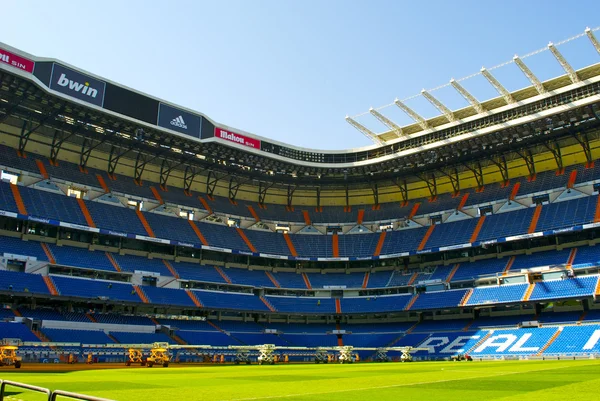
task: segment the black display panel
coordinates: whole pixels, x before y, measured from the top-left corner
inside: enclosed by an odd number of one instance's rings
[[[117,86],[107,82],[104,103],[104,108],[120,114],[140,120],[150,124],[157,125],[158,105],[158,101],[132,91]]]

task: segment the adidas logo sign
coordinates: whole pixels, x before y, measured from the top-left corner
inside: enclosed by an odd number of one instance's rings
[[[184,129],[186,129],[188,128],[182,116],[179,116],[172,120],[171,120],[170,124],[177,127]]]

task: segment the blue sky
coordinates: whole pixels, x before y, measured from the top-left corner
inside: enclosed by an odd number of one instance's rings
[[[546,46],[549,41],[558,42],[600,25],[600,2],[584,0],[572,4],[556,0],[534,1],[390,1],[284,0],[230,1],[172,0],[168,2],[150,0],[54,1],[3,0],[3,16],[1,41],[36,55],[54,57],[114,81],[203,113],[217,121],[242,130],[299,146],[324,149],[342,149],[367,145],[372,143],[344,121],[345,114],[353,116],[392,102],[396,98],[404,99],[419,93],[424,88],[431,89],[477,72],[482,66],[491,67]],[[600,61],[600,57],[585,37],[560,47],[575,68]],[[548,51],[525,60],[542,79],[558,75],[562,72]],[[510,89],[517,89],[528,84],[512,64],[493,72]],[[463,84],[482,101],[495,93],[476,76]],[[453,108],[465,104],[447,87],[432,93]],[[438,114],[422,99],[411,99],[408,104],[427,118]],[[411,121],[396,108],[387,108],[385,113],[403,126]],[[368,116],[359,120],[375,131],[385,130]]]

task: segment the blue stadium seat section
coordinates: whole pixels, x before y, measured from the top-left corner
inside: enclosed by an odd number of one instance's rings
[[[544,351],[544,355],[567,355],[565,356],[586,354],[590,355],[600,353],[600,326],[596,325],[590,325],[588,326],[570,326],[564,327],[555,341]]]
[[[289,255],[290,253],[284,237],[282,234],[263,231],[255,230],[245,230],[244,233],[259,252],[268,254],[281,255]],[[236,235],[238,233],[231,233]]]
[[[481,277],[492,276],[502,273],[506,266],[509,258],[502,258],[500,259],[488,259],[476,261],[468,263],[461,263],[459,267],[452,278],[451,282],[456,282],[460,281],[473,280],[477,279]]]
[[[65,266],[69,266],[99,270],[112,271],[114,273],[115,269],[106,255],[105,252],[99,251],[89,251],[89,249],[66,246],[59,246],[52,244],[48,244],[57,264]]]
[[[49,291],[41,275],[2,270],[0,273],[0,290],[5,291],[24,292],[28,292],[36,294],[41,294],[50,295]]]
[[[127,325],[140,325],[144,326],[155,325],[150,318],[144,316],[122,315],[111,313],[95,313],[91,314],[98,323],[116,324]]]
[[[258,287],[269,287],[273,288],[275,286],[265,273],[264,271],[258,270],[253,270],[234,268],[227,269],[222,269],[223,271],[230,279],[233,284],[244,285],[248,285]]]
[[[276,273],[272,273],[273,275],[279,283],[282,288],[290,288],[307,289],[306,285],[301,274],[296,273],[284,272],[278,272]]]
[[[48,259],[40,243],[35,241],[24,241],[19,238],[4,236],[0,236],[0,253],[32,257],[41,261],[47,261]]]
[[[75,330],[67,329],[43,328],[42,331],[52,342],[78,342],[84,344],[114,344],[114,342],[103,330]]]
[[[105,297],[109,300],[115,300],[141,303],[141,300],[130,284],[126,284],[114,282],[110,282],[101,280],[94,280],[74,278],[64,276],[52,275],[52,279],[60,295],[84,298],[94,298]]]
[[[228,346],[231,345],[243,345],[233,337],[224,333],[217,331],[203,331],[181,330],[177,330],[176,335],[189,344],[198,345]]]
[[[183,189],[174,187],[170,188],[166,191],[161,190],[156,186],[157,190],[164,201],[168,204],[174,204],[182,206],[186,206],[191,208],[204,209],[204,207],[198,198],[199,194],[193,192],[190,197],[184,193]]]
[[[43,156],[28,153],[26,158],[19,157],[17,153],[17,149],[9,147],[5,145],[0,145],[0,154],[2,154],[2,160],[0,160],[0,165],[37,174],[39,175],[39,170],[36,164],[36,158],[43,159]]]
[[[598,195],[594,195],[567,201],[558,202],[545,205],[542,207],[539,219],[535,230],[538,232],[554,229],[566,228],[584,224],[593,221],[598,199]]]
[[[432,309],[450,307],[457,307],[465,296],[467,290],[459,289],[461,290],[452,290],[427,293],[420,293],[410,310],[425,309]]]
[[[332,240],[330,235],[312,234],[303,234],[301,235],[295,235],[292,237],[293,243],[297,252],[300,257],[333,257]]]
[[[13,322],[0,322],[0,328],[1,338],[8,338],[19,339],[22,341],[28,341],[35,342],[40,340],[27,326],[21,323]]]
[[[208,266],[185,262],[171,262],[171,264],[182,280],[190,280],[204,282],[225,284],[226,282],[213,266]]]
[[[574,269],[581,269],[600,265],[600,246],[596,245],[597,246],[587,246],[579,247],[575,256],[572,267]]]
[[[268,307],[260,300],[260,298],[251,294],[213,291],[197,290],[193,290],[193,292],[197,297],[205,308],[213,308],[239,310],[262,311],[269,311]]]
[[[113,257],[123,271],[133,272],[137,271],[158,273],[162,276],[172,276],[171,272],[167,268],[162,259],[152,259],[131,255],[125,255],[113,254]]]
[[[23,202],[29,215],[41,218],[52,219],[75,224],[86,226],[87,222],[75,198],[46,191],[25,187],[19,187]]]
[[[429,238],[425,247],[426,249],[443,247],[446,246],[457,245],[469,243],[472,234],[478,222],[478,219],[473,219],[469,218],[469,219],[462,220],[450,223],[440,224],[436,225]]]
[[[179,289],[155,287],[151,286],[144,286],[141,287],[151,303],[155,304],[185,306],[184,307],[194,308],[195,304],[185,291]]]
[[[342,312],[346,314],[359,313],[368,313],[402,311],[406,306],[412,297],[412,294],[403,294],[401,295],[388,295],[364,297],[346,297],[341,300]]]
[[[19,212],[9,183],[4,182],[0,180],[0,209],[9,212],[17,213]]]
[[[184,219],[173,215],[169,216],[159,214],[150,212],[143,212],[144,216],[152,229],[156,237],[166,239],[175,240],[188,243],[194,243],[198,242],[196,234],[188,222]]]
[[[152,344],[156,342],[166,342],[170,344],[177,344],[176,342],[164,333],[149,333],[131,332],[111,331],[110,333],[119,343],[124,344]]]
[[[495,286],[476,287],[473,291],[466,304],[467,305],[502,304],[500,303],[519,302],[524,296],[529,284],[525,283],[521,283],[519,284],[507,284]]]
[[[495,184],[486,185],[483,191],[479,192],[472,190],[464,191],[460,191],[463,195],[468,192],[469,194],[464,206],[465,207],[476,205],[483,204],[498,200],[508,200],[512,190],[513,183],[507,186],[502,187],[499,183],[493,183]]]
[[[563,265],[567,264],[571,249],[566,249],[559,251],[554,251],[538,252],[527,255],[517,255],[511,267],[511,270],[517,270],[527,268],[539,267],[546,266]]]
[[[300,312],[318,314],[334,314],[336,310],[334,300],[331,298],[301,297],[266,296],[265,297],[278,312]]]
[[[529,300],[541,300],[561,298],[569,298],[591,296],[594,294],[598,284],[599,276],[589,276],[585,277],[566,278],[561,280],[543,281],[536,283]]]
[[[232,228],[216,224],[196,222],[196,224],[209,244],[213,246],[250,252],[250,250],[240,235],[236,232]]]
[[[369,276],[367,288],[383,288],[387,286],[390,281],[391,276],[392,272],[386,271],[381,271],[379,272],[374,272],[369,274]]]
[[[344,286],[347,288],[361,288],[364,280],[364,273],[329,273],[325,274],[313,273],[307,273],[308,276],[313,289],[318,288],[322,288],[328,286]]]
[[[419,227],[421,228],[408,229],[388,232],[384,243],[381,252],[382,255],[399,253],[412,251],[416,250],[420,243],[428,228],[426,227]]]
[[[115,206],[98,202],[90,201],[84,201],[97,227],[102,228],[120,233],[129,233],[147,236],[147,232],[137,216],[135,211],[126,207]]]
[[[484,356],[529,355],[534,355],[541,351],[557,331],[558,327],[550,327],[546,328],[519,329],[507,330],[496,330],[480,345],[474,348],[469,354],[475,358]]]
[[[379,233],[374,234],[352,234],[338,235],[339,257],[369,257],[374,255],[379,238]],[[297,235],[293,238],[296,239]]]
[[[529,208],[525,209],[522,209],[512,212],[503,213],[487,216],[482,226],[477,239],[479,241],[484,241],[507,237],[508,236],[527,233],[534,212],[534,208]]]
[[[425,320],[421,322],[413,329],[412,333],[431,333],[449,331],[463,331],[467,327],[468,327],[472,324],[473,320],[457,319],[445,320],[442,319],[438,320]]]

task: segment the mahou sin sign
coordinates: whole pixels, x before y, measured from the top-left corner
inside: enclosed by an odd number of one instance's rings
[[[243,135],[235,133],[216,127],[215,128],[215,137],[228,141],[243,145],[249,147],[257,149],[261,149],[261,142],[260,140]]]

